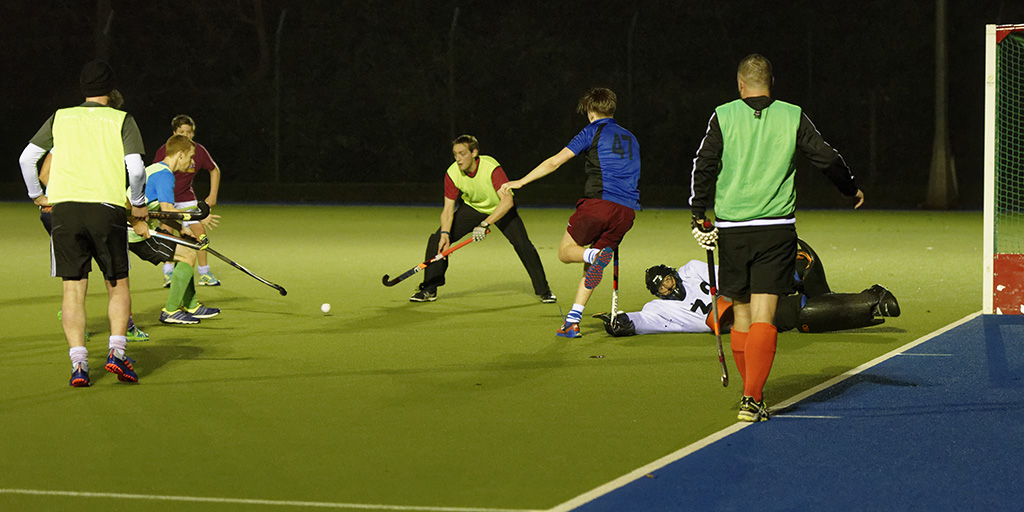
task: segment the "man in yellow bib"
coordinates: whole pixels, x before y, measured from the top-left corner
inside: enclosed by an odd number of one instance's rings
[[[498,162],[492,157],[479,154],[479,144],[476,138],[470,135],[461,135],[452,142],[454,161],[445,173],[444,199],[440,228],[429,238],[426,250],[425,260],[430,260],[437,254],[449,248],[452,240],[458,240],[470,232],[477,241],[483,240],[490,226],[495,225],[515,248],[516,252],[530,276],[534,290],[543,303],[554,303],[557,299],[551,292],[537,251],[529,238],[522,220],[519,216],[511,192],[499,192],[502,184],[508,182],[507,176]],[[416,293],[409,299],[413,302],[428,302],[437,300],[437,287],[444,285],[449,260],[443,259],[426,267],[423,282]]]
[[[85,344],[86,321],[85,302],[92,259],[96,261],[105,281],[108,294],[109,343],[105,368],[124,382],[138,382],[132,359],[125,355],[130,305],[125,197],[126,185],[131,184],[130,199],[134,231],[141,236],[149,236],[143,221],[148,218],[145,196],[146,177],[142,157],[144,146],[137,124],[130,114],[112,107],[112,99],[120,96],[114,87],[115,74],[106,62],[94,61],[84,65],[79,82],[86,101],[79,106],[60,109],[47,120],[28,144],[19,159],[29,196],[37,206],[52,206],[51,276],[63,278],[62,321],[73,369],[70,384],[73,388],[90,386],[88,354]],[[45,193],[39,180],[37,163],[51,150],[53,155]]]

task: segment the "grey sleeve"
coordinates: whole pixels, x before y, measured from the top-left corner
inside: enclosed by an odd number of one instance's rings
[[[52,128],[55,115],[54,113],[42,125],[34,136],[30,139],[30,143],[44,150],[44,152],[51,150],[53,147],[53,137]]]
[[[136,122],[130,114],[126,114],[122,127],[122,138],[125,152],[125,156],[133,154],[145,155],[145,148],[141,134]]]

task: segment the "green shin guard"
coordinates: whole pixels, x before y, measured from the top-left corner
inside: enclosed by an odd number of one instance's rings
[[[171,277],[171,283],[168,298],[164,308],[167,312],[173,312],[180,308],[183,304],[187,305],[185,299],[189,289],[193,289],[191,293],[193,300],[195,295],[193,281],[193,276],[194,270],[192,266],[183,262],[177,262]]]

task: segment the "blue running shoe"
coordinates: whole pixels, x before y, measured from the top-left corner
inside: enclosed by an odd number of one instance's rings
[[[204,319],[211,318],[218,315],[220,313],[220,309],[216,308],[210,308],[203,305],[200,302],[197,307],[192,309],[186,309],[184,310],[194,318],[199,319]]]
[[[603,270],[613,258],[614,249],[610,247],[606,247],[601,249],[591,265],[588,269],[585,276],[584,286],[588,289],[595,289],[601,281],[603,276]]]
[[[560,337],[573,338],[578,338],[583,337],[579,330],[579,324],[574,322],[568,322],[568,321],[563,324],[563,326],[556,331],[556,336]]]
[[[90,387],[90,381],[88,369],[86,365],[79,363],[73,365],[73,372],[69,383],[71,387]]]
[[[138,382],[138,377],[131,364],[135,362],[133,359],[126,357],[122,359],[117,357],[112,349],[109,353],[107,362],[105,366],[106,370],[117,375],[119,380],[125,382]]]
[[[187,325],[200,323],[200,319],[194,317],[186,311],[178,310],[171,312],[170,312],[162,308],[159,321],[166,324],[172,324]]]

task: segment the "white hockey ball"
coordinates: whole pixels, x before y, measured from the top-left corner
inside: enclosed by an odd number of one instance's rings
[[[323,303],[320,308],[321,311],[325,314],[329,313],[332,306],[328,303]]]

